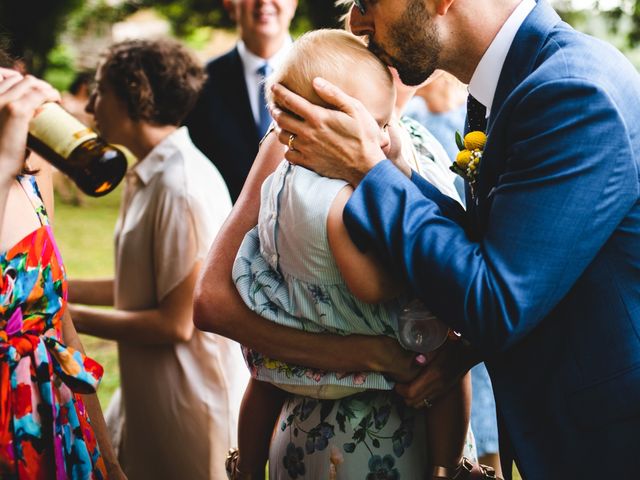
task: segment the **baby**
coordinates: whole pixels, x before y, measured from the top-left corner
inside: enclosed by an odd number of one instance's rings
[[[240,295],[250,308],[266,318],[283,325],[312,332],[399,336],[399,316],[408,301],[401,284],[370,255],[361,253],[351,241],[342,220],[343,209],[353,190],[345,181],[326,178],[302,167],[283,161],[263,183],[258,226],[246,235],[234,264],[233,277]],[[245,350],[245,357],[253,375],[242,404],[239,431],[239,456],[234,459],[233,478],[262,478],[270,435],[284,398],[282,391],[318,399],[337,399],[368,390],[391,390],[395,384],[382,374],[370,372],[323,372],[286,364],[263,357],[259,353]],[[391,145],[387,129],[393,112],[395,92],[391,75],[387,67],[369,51],[359,38],[340,30],[319,30],[305,35],[296,41],[287,59],[269,80],[269,84],[280,83],[315,104],[326,106],[313,89],[312,81],[316,76],[327,79],[361,102],[376,120],[381,130],[381,147],[387,153]],[[452,426],[468,421],[469,411],[467,385],[458,386],[428,409],[427,420],[428,455],[432,466],[443,466],[455,472],[461,458],[467,431]],[[446,477],[434,469],[434,479]]]

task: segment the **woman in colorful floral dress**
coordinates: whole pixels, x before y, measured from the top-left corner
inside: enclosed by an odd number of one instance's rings
[[[60,96],[49,85],[31,77],[23,77],[13,70],[0,68],[0,341],[0,479],[90,479],[123,478],[108,441],[98,401],[94,393],[102,374],[102,367],[81,353],[81,346],[70,318],[65,312],[67,289],[64,267],[54,240],[47,211],[51,211],[51,204],[46,208],[35,178],[24,161],[28,123],[36,109],[45,101],[58,101]],[[51,200],[50,166],[38,165],[38,179],[45,188],[46,198]]]

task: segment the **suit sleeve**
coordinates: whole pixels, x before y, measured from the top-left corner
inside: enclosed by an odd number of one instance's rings
[[[524,96],[514,108],[505,131],[495,135],[505,135],[504,158],[485,157],[483,161],[501,162],[504,167],[493,190],[487,226],[480,241],[471,241],[459,224],[445,214],[434,200],[402,175],[388,162],[382,162],[369,173],[354,192],[345,210],[345,224],[358,245],[375,246],[387,260],[401,267],[409,282],[430,309],[480,348],[507,349],[535,328],[567,294],[636,201],[638,194],[638,172],[626,125],[608,95],[595,85],[583,80],[562,80],[541,85]]]
[[[411,178],[411,181],[422,193],[426,197],[437,203],[443,215],[458,223],[461,227],[466,228],[467,222],[466,212],[459,202],[448,196],[442,193],[433,185],[423,177],[413,170]]]

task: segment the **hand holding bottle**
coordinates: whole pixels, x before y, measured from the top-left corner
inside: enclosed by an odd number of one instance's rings
[[[36,110],[45,102],[55,102],[60,100],[60,94],[47,83],[31,76],[24,76],[13,70],[0,67],[0,176],[3,186],[14,180],[24,164],[27,138],[29,123],[33,117]]]
[[[81,123],[59,105],[60,97],[59,93],[45,82],[28,75],[23,76],[13,70],[0,68],[0,177],[3,186],[12,181],[19,172],[24,162],[24,153],[27,146],[73,179],[82,191],[89,195],[100,196],[112,191],[124,177],[127,167],[127,159],[122,151],[106,143],[92,130]]]

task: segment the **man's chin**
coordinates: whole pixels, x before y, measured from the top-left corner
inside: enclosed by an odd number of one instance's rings
[[[407,69],[401,68],[403,67],[394,66],[398,72],[398,75],[402,83],[408,86],[416,86],[420,85],[427,80],[434,71],[426,72]]]

